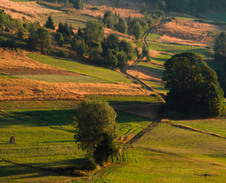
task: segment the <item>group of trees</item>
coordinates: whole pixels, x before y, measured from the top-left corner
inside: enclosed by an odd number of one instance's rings
[[[77,34],[75,34],[71,42],[71,46],[74,51],[76,51],[79,56],[81,56],[88,55],[91,61],[95,64],[101,65],[103,66],[118,67],[122,67],[128,60],[132,60],[136,57],[136,53],[134,48],[131,43],[124,40],[120,41],[120,40],[117,34],[112,34],[108,35],[105,39],[104,34],[104,25],[98,22],[89,22],[85,28],[83,29],[79,29]]]
[[[185,0],[157,0],[156,4],[160,9],[170,11],[175,11],[189,13],[197,13],[204,12],[208,10],[224,10],[226,7],[226,1],[224,0]]]
[[[111,11],[106,11],[103,18],[103,22],[105,26],[111,29],[116,30],[120,32],[125,34],[127,33],[130,35],[134,35],[137,40],[142,36],[144,32],[148,30],[148,28],[152,26],[157,22],[161,20],[164,16],[164,12],[162,10],[156,9],[150,13],[145,12],[144,14],[144,18],[129,18],[128,17],[127,22],[124,18],[117,14],[115,14]]]

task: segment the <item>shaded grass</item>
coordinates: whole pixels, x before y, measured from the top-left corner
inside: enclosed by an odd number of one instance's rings
[[[65,110],[72,109],[76,108],[78,102],[74,100],[56,100],[52,101],[2,101],[0,102],[1,106],[1,109],[5,111],[12,111],[10,112],[19,111],[31,111],[36,110],[34,111],[47,110]]]
[[[99,79],[100,79],[106,82],[118,82],[131,83],[132,81],[122,75],[122,74],[112,70],[100,67],[94,66],[79,62],[74,60],[61,58],[48,56],[31,53],[30,52],[27,56],[33,59],[42,63],[52,65],[52,66],[60,68],[65,69],[72,72],[83,74]]]
[[[163,72],[164,68],[163,66],[158,65],[150,63],[140,62],[138,66],[139,67],[146,70],[150,72],[156,73],[161,76]]]
[[[22,78],[36,80],[40,81],[53,82],[68,82],[91,83],[107,83],[108,81],[92,77],[83,75],[72,76],[64,75],[33,75],[29,75],[25,74],[27,75],[16,75],[17,77]]]
[[[221,22],[226,23],[226,12],[221,11],[223,12],[221,12],[217,11],[215,12],[211,12],[213,13],[208,12],[208,13],[201,14],[202,17],[206,19],[212,20],[216,22],[221,23]]]

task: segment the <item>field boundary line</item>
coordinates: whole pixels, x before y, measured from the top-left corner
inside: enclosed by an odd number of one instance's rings
[[[221,138],[226,139],[226,137],[221,135],[209,132],[206,132],[206,131],[191,127],[186,125],[173,123],[172,121],[168,120],[162,120],[159,122],[163,123],[168,124],[175,127],[184,129],[197,132],[202,133],[204,134],[213,136]]]
[[[148,132],[149,132],[157,126],[161,121],[162,120],[156,120],[156,121],[152,123],[146,128],[141,131],[137,134],[130,140],[125,144],[132,144],[136,142],[141,138]]]

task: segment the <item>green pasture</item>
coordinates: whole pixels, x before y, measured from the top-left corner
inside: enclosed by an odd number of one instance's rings
[[[53,20],[55,25],[58,26],[60,22],[61,23],[66,23],[76,29],[80,28],[84,28],[86,26],[87,22],[92,21],[97,21],[97,18],[87,15],[77,14],[65,14],[57,15],[57,14],[53,16]]]
[[[115,83],[118,82],[131,83],[132,81],[120,73],[112,70],[100,67],[90,65],[77,61],[70,59],[61,58],[42,55],[38,54],[31,53],[27,54],[27,56],[35,60],[45,64],[51,65],[55,67],[61,68],[66,70],[69,71],[86,75],[96,78],[100,80],[103,80],[103,82]]]
[[[152,87],[153,89],[159,93],[167,93],[167,91],[162,83],[152,81],[144,80],[144,81],[147,85]]]
[[[158,95],[142,96],[109,96],[93,95],[87,95],[86,98],[99,100],[103,100],[109,102],[111,104],[134,104],[138,103],[142,104],[149,103],[158,103],[162,102],[162,101]]]
[[[158,51],[162,51],[166,52],[170,54],[176,54],[184,52],[192,52],[200,54],[202,57],[207,58],[212,58],[214,53],[212,49],[209,49],[201,47],[186,45],[177,44],[169,43],[163,43],[157,42],[154,40],[160,37],[158,36],[160,35],[156,34],[149,33],[149,34],[147,37],[147,42],[150,49]]]
[[[101,79],[89,76],[83,75],[69,76],[71,75],[53,75],[55,74],[49,75],[45,74],[41,75],[42,74],[32,75],[25,74],[23,75],[16,75],[16,77],[21,78],[36,80],[40,81],[53,82],[68,82],[85,83],[108,83],[108,81]]]
[[[138,64],[138,68],[139,67],[142,69],[144,69],[150,72],[155,73],[161,76],[164,70],[164,67],[163,66],[150,63],[141,62]]]
[[[221,118],[223,119],[212,119],[194,120],[186,120],[172,121],[175,123],[179,124],[183,124],[197,129],[212,133],[218,134],[226,137],[226,118]]]
[[[82,170],[85,166],[87,161],[86,152],[79,149],[74,139],[75,128],[72,125],[73,117],[75,113],[75,108],[77,104],[73,101],[66,101],[63,100],[59,101],[7,101],[1,102],[1,108],[4,112],[0,112],[0,131],[1,135],[0,142],[0,171],[1,182],[15,182],[19,181],[24,182],[43,182],[54,181],[56,180],[55,173],[32,168],[25,165],[32,165],[41,168],[60,168],[71,167]],[[117,111],[118,115],[117,116],[119,135],[126,136],[138,133],[145,128],[151,123],[147,118],[141,117],[123,112]],[[16,140],[16,144],[9,144],[9,140],[11,136],[14,136]],[[60,180],[67,180],[69,177],[60,176]],[[26,164],[24,165],[19,165],[14,163]],[[8,160],[11,162],[6,162],[3,160]]]
[[[187,182],[185,183],[210,182],[214,183],[216,182],[223,183],[226,177],[226,158],[225,160],[226,143],[225,139],[222,139],[215,137],[170,126],[166,124],[160,124],[151,131],[145,134],[140,140],[136,142],[132,148],[128,150],[125,160],[120,166],[114,166],[109,168],[105,171],[97,178],[95,178],[94,182],[119,182],[117,183],[130,182],[134,183],[141,182],[154,183],[159,182],[167,183],[172,182],[176,183]]]
[[[180,14],[172,12],[171,14],[170,12],[170,17],[172,17],[182,19],[188,20],[192,21],[198,19],[190,15],[184,14]]]

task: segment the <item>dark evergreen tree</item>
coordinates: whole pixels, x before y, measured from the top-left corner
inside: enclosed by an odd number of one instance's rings
[[[84,30],[85,41],[88,46],[91,47],[97,48],[101,49],[101,43],[104,37],[104,28],[102,24],[97,22],[88,22],[85,29]]]
[[[134,24],[133,29],[133,34],[138,41],[139,37],[140,39],[143,33],[142,26],[141,25],[138,21]]]
[[[79,9],[83,9],[83,5],[82,0],[70,0],[73,5],[74,8]]]
[[[45,27],[51,29],[55,30],[55,26],[53,20],[51,16],[49,16],[47,21],[46,22]]]

